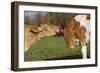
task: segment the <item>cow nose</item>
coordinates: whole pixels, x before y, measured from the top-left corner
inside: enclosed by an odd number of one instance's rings
[[[59,29],[56,29],[56,33],[59,33],[60,32]]]
[[[74,45],[70,45],[69,47],[68,45],[69,48],[74,49]]]
[[[69,47],[72,49],[75,47],[73,46]]]

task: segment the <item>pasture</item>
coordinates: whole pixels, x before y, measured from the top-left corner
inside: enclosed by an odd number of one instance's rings
[[[55,60],[70,59],[81,59],[82,58],[81,49],[80,50],[81,46],[77,45],[77,47],[76,45],[74,49],[72,49],[68,48],[66,44],[63,36],[53,36],[51,37],[41,38],[41,39],[32,44],[30,48],[26,51],[24,53],[24,61],[42,61],[51,60]],[[88,51],[87,49],[88,54],[88,58],[90,58],[90,44],[86,44],[88,45]]]

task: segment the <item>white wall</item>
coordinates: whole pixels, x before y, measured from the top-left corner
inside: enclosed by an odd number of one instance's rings
[[[0,73],[14,73],[14,72],[10,70],[10,62],[11,56],[10,58],[11,50],[11,45],[10,47],[11,43],[11,37],[10,39],[11,35],[10,37],[11,33],[11,16],[10,7],[11,9],[10,3],[15,0],[0,0]],[[99,64],[99,66],[97,67],[80,68],[67,69],[47,70],[34,71],[34,73],[42,73],[40,72],[47,73],[52,73],[50,72],[54,73],[56,72],[57,73],[81,73],[79,72],[83,73],[87,73],[85,72],[92,73],[99,73],[100,71],[100,63]],[[70,4],[77,4],[82,5],[80,4],[85,5],[95,5],[93,6],[98,5],[99,7],[99,11],[98,9],[99,12],[97,13],[100,13],[100,4],[99,6],[100,1],[100,0],[31,0],[30,1],[39,2],[51,3],[55,3]],[[26,71],[25,73],[33,73],[33,71]],[[100,27],[99,23],[100,23],[100,21],[99,21],[98,25],[98,29],[99,27]],[[100,46],[99,45],[98,50],[100,52]],[[28,1],[30,0],[21,0],[22,1]],[[97,36],[100,37],[100,34]],[[99,32],[100,30],[99,28],[98,31]],[[99,57],[99,62],[100,62],[100,59]],[[100,14],[97,15],[100,16]],[[100,40],[100,38],[97,39]],[[100,55],[100,53],[99,53],[98,55]],[[97,18],[99,19],[99,17]],[[23,73],[25,72],[21,72]],[[100,44],[100,41],[99,42]]]

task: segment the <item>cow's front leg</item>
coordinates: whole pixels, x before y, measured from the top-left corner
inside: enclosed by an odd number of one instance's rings
[[[82,47],[81,50],[82,54],[82,58],[85,59],[87,59],[87,48],[86,44],[82,43],[81,42]]]

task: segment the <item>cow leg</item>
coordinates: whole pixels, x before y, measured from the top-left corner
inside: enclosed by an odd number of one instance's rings
[[[82,48],[81,47],[82,57],[83,59],[87,59],[87,49],[86,40],[86,36],[84,35],[82,35],[80,39],[80,41]]]
[[[83,59],[87,59],[87,48],[86,44],[82,44],[84,43],[80,44],[82,45],[81,51],[82,53],[82,57]]]
[[[86,35],[86,29],[84,27],[80,27],[79,31],[76,32],[76,34],[79,40],[81,45],[81,49],[82,57],[83,59],[87,59],[87,44],[86,46],[87,40],[87,36],[89,35]]]

